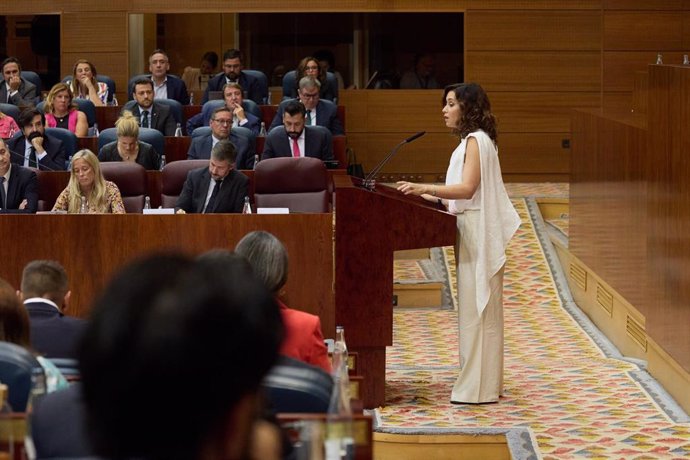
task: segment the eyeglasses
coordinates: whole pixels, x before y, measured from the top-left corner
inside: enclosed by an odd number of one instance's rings
[[[320,68],[317,66],[306,66],[305,69],[308,70],[317,70]]]
[[[302,93],[301,96],[302,98],[307,99],[315,99],[319,98],[320,94],[318,92],[313,94],[308,94]]]
[[[228,126],[232,124],[232,119],[213,119],[213,121],[221,125]]]

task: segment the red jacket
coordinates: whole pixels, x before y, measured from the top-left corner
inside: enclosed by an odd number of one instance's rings
[[[281,348],[280,353],[318,367],[329,373],[331,372],[331,365],[321,329],[319,317],[305,312],[289,308],[285,304],[278,300],[281,310],[282,317],[285,325],[286,336]]]

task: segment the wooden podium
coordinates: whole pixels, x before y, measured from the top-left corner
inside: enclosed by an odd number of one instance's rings
[[[336,269],[335,286],[336,324],[344,326],[346,340],[350,349],[358,352],[358,370],[364,377],[362,396],[364,407],[371,408],[383,405],[385,401],[385,390],[386,346],[392,346],[393,332],[393,267],[394,251],[418,248],[454,245],[456,240],[456,217],[440,210],[431,203],[417,197],[407,197],[389,187],[379,185],[374,192],[354,186],[351,176],[333,176],[336,185],[335,202],[336,236],[335,265]]]

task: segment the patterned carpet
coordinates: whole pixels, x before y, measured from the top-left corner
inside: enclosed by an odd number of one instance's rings
[[[509,246],[504,288],[505,330],[506,335],[505,376],[506,396],[497,404],[475,406],[465,405],[457,406],[449,404],[450,390],[457,374],[457,313],[450,309],[408,309],[396,311],[394,318],[394,346],[387,351],[386,406],[377,410],[377,431],[400,433],[506,433],[513,458],[565,459],[569,458],[630,459],[690,458],[690,419],[667,395],[635,360],[624,359],[573,304],[552,247],[545,236],[546,230],[533,197],[542,193],[563,193],[562,184],[547,184],[535,193],[534,185],[508,187],[523,224]],[[445,258],[452,261],[452,248],[444,248]],[[514,198],[522,193],[530,198]]]

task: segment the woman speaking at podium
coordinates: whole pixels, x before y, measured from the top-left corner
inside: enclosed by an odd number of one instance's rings
[[[451,85],[445,88],[442,113],[446,124],[460,139],[460,143],[452,154],[446,176],[446,184],[442,186],[404,182],[398,182],[398,190],[406,194],[420,195],[427,200],[444,204],[450,212],[457,216],[458,239],[458,269],[460,372],[452,391],[451,402],[458,404],[476,404],[497,402],[503,391],[503,359],[504,341],[502,293],[507,244],[520,225],[520,219],[508,197],[502,180],[497,148],[497,125],[486,94],[479,84],[470,83]]]

